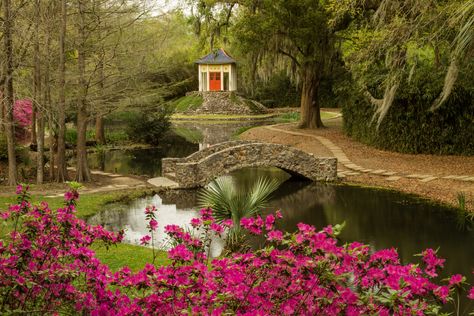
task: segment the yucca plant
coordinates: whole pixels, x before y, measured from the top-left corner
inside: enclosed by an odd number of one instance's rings
[[[257,179],[254,185],[248,190],[238,190],[230,177],[222,177],[213,181],[204,189],[200,192],[199,199],[199,206],[213,209],[213,215],[217,222],[221,222],[227,219],[232,219],[234,226],[228,233],[226,241],[226,250],[233,251],[241,247],[244,241],[244,235],[240,225],[240,220],[245,217],[251,217],[256,215],[262,208],[266,206],[271,194],[278,188],[280,183],[276,180],[263,177]]]

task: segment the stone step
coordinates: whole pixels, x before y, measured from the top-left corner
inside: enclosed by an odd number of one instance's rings
[[[169,172],[171,173],[164,173],[163,176],[171,180],[175,180],[176,178],[176,174],[173,172]]]
[[[157,187],[166,188],[178,188],[179,186],[179,184],[166,177],[156,177],[158,178],[153,178],[148,180],[147,182],[152,185]]]

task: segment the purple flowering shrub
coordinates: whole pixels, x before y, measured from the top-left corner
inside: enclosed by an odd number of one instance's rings
[[[13,223],[13,229],[6,240],[0,240],[0,315],[7,312],[22,311],[53,312],[65,309],[81,309],[89,304],[94,308],[100,306],[104,302],[113,303],[114,295],[108,288],[111,274],[107,266],[103,265],[94,256],[94,252],[89,248],[94,241],[101,240],[108,245],[122,241],[122,233],[116,234],[106,231],[100,226],[90,226],[75,216],[75,202],[78,197],[78,193],[75,189],[65,194],[65,207],[54,211],[49,208],[47,203],[43,202],[38,206],[33,206],[28,200],[27,188],[18,185],[17,192],[19,196],[18,204],[10,206],[8,211],[1,213],[2,219]]]
[[[452,300],[452,295],[464,285],[465,279],[462,275],[454,275],[442,285],[433,281],[444,262],[431,248],[421,253],[422,263],[402,265],[394,248],[371,252],[369,246],[355,242],[343,245],[338,245],[339,226],[327,227],[320,231],[309,225],[299,224],[295,234],[276,230],[275,223],[281,217],[280,212],[270,216],[242,219],[241,224],[250,234],[262,235],[267,244],[260,250],[233,254],[219,258],[211,259],[208,252],[214,236],[223,236],[232,227],[232,221],[217,224],[210,209],[201,210],[200,217],[192,220],[193,232],[172,224],[164,227],[174,246],[169,250],[170,265],[157,267],[149,263],[141,272],[133,273],[127,266],[114,273],[98,261],[89,246],[96,240],[103,240],[109,244],[121,241],[122,235],[106,232],[100,227],[91,227],[75,217],[74,210],[77,192],[73,190],[66,194],[66,207],[52,212],[44,202],[38,207],[30,205],[23,191],[18,204],[11,207],[2,217],[17,224],[8,241],[0,243],[0,313],[16,311],[72,312],[99,315],[147,315],[190,314],[219,315],[223,314],[258,315],[280,314],[289,315],[415,315],[436,314],[442,305]],[[146,209],[149,230],[152,235],[158,225],[153,206]],[[146,244],[153,240],[149,236],[141,241]],[[474,299],[472,287],[467,297]]]

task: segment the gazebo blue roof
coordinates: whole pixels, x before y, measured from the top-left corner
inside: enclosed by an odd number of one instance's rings
[[[200,64],[234,64],[237,62],[231,57],[221,48],[197,60],[195,63]]]

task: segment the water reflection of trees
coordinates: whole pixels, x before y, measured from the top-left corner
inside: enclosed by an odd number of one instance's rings
[[[183,129],[187,129],[192,132],[196,132],[203,136],[201,141],[200,139],[200,148],[204,148],[210,145],[216,144],[222,142],[227,141],[233,137],[241,128],[259,126],[264,125],[264,122],[247,121],[229,122],[231,121],[219,122],[190,122],[182,121],[180,122],[174,122],[173,124],[178,127]]]
[[[195,208],[198,203],[198,194],[199,194],[198,190],[186,190],[166,190],[159,193],[163,204],[171,205],[174,204],[179,209],[186,209]]]

